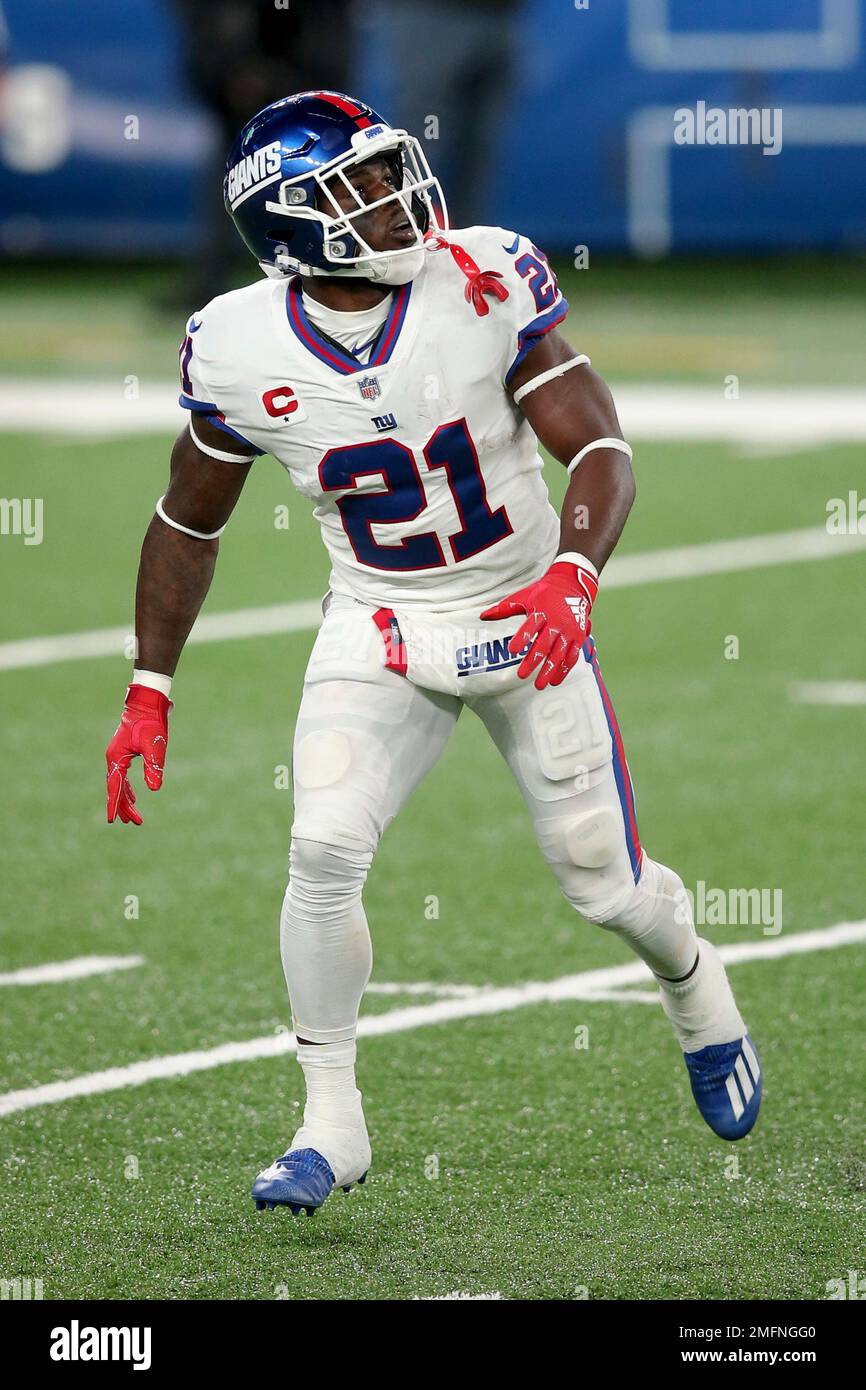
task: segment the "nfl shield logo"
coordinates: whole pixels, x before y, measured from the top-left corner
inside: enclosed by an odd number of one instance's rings
[[[359,380],[358,385],[361,396],[365,401],[372,401],[377,399],[381,394],[381,390],[378,378],[374,376],[365,376]]]

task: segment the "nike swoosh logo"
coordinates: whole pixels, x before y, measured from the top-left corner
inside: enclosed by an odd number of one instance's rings
[[[190,321],[188,327],[188,333],[195,333],[202,325],[201,321],[195,323],[195,316],[193,316]]]
[[[515,235],[514,241],[511,246],[503,246],[503,248],[507,254],[513,254],[518,250],[520,240],[519,235]]]

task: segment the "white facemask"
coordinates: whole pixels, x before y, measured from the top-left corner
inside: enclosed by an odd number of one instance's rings
[[[441,187],[432,174],[419,141],[402,130],[381,126],[359,132],[352,140],[354,148],[330,164],[312,172],[321,194],[320,203],[331,208],[327,213],[307,200],[308,194],[297,187],[309,177],[303,174],[283,181],[264,205],[270,214],[319,223],[323,231],[324,257],[329,266],[311,266],[290,255],[286,247],[276,257],[277,273],[362,278],[381,284],[397,286],[406,284],[418,274],[424,263],[424,247],[420,244],[398,252],[377,252],[366,242],[354,223],[376,208],[398,202],[414,225],[419,244],[422,235],[415,213],[415,198],[426,206],[426,222],[432,229],[448,227],[447,209]],[[404,168],[403,186],[370,204],[364,203],[347,176],[355,164],[380,156],[389,156],[399,152]],[[353,205],[347,210],[339,209],[328,186],[335,177],[342,180]]]
[[[374,283],[397,287],[406,284],[415,278],[422,269],[426,252],[424,246],[420,246],[393,256],[379,255],[373,260],[356,262],[345,270],[328,271],[293,261],[282,268],[273,267],[264,262],[260,262],[260,268],[267,277],[275,279],[285,279],[289,275],[299,273],[303,275],[323,279],[365,278]]]

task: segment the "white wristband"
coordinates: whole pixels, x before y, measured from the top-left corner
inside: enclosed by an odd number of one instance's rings
[[[256,455],[244,456],[216,449],[202,442],[194,430],[192,418],[190,418],[188,428],[193,441],[198,449],[205,454],[219,461],[234,463],[255,462]]]
[[[168,698],[170,695],[172,683],[172,677],[164,674],[147,670],[134,669],[131,684],[135,684],[160,691]]]
[[[518,388],[513,394],[513,400],[516,405],[527,395],[546,383],[558,377],[578,365],[591,365],[589,356],[580,355],[574,357],[543,372]]]
[[[583,447],[567,466],[567,471],[569,475],[575,470],[582,460],[589,452],[599,449],[606,448],[626,453],[630,461],[633,456],[633,451],[630,445],[623,440],[614,438],[601,438],[590,443]]]
[[[225,524],[213,533],[202,533],[185,526],[173,520],[165,513],[163,506],[164,494],[156,503],[156,512],[167,525],[185,534],[197,539],[208,540],[218,538],[225,529]]]
[[[598,573],[597,569],[591,561],[583,554],[576,552],[561,552],[555,558],[554,563],[562,561],[568,562],[588,571],[598,580]]]

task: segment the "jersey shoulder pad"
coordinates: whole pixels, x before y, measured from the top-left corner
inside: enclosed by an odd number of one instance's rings
[[[525,236],[500,227],[475,226],[470,228],[450,230],[442,235],[452,257],[463,272],[468,289],[466,295],[480,317],[487,319],[503,339],[503,378],[505,385],[517,367],[536,342],[566,317],[568,305],[559,288],[555,274],[544,253]],[[473,294],[470,283],[477,276],[478,292]]]
[[[179,353],[181,385],[180,403],[182,407],[205,418],[257,454],[264,452],[249,441],[241,431],[229,422],[237,415],[238,386],[243,382],[245,362],[249,362],[254,345],[262,340],[262,315],[269,315],[273,287],[271,281],[263,280],[252,285],[216,297],[189,318]]]
[[[261,338],[262,316],[270,313],[270,305],[274,291],[274,282],[264,279],[253,284],[215,297],[201,309],[192,314],[186,325],[186,336],[194,340],[194,353],[200,362],[231,368],[240,360],[249,341]]]

